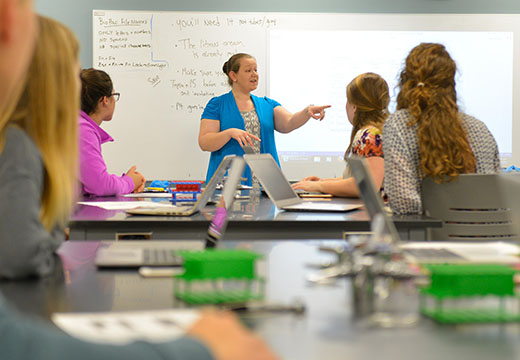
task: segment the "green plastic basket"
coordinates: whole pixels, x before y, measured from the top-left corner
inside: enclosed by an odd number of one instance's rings
[[[517,271],[508,266],[487,264],[443,264],[441,265],[425,265],[431,276],[430,285],[421,289],[421,302],[420,309],[421,313],[443,323],[479,323],[502,322],[520,322],[519,297],[516,295],[513,278]]]
[[[179,255],[183,258],[185,273],[176,276],[174,287],[174,296],[190,304],[211,304],[244,303],[251,300],[263,300],[265,291],[265,282],[263,278],[256,276],[255,265],[256,261],[263,256],[247,250],[209,249],[202,251],[180,251]]]

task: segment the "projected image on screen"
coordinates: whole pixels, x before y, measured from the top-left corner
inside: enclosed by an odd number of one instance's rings
[[[422,42],[434,42],[443,44],[457,64],[456,87],[460,110],[484,122],[497,140],[501,156],[511,156],[512,150],[513,37],[511,32],[450,32],[378,31],[280,31],[270,32],[269,63],[269,95],[291,111],[298,111],[312,102],[318,104],[331,104],[332,108],[327,110],[326,117],[322,122],[310,121],[303,127],[289,134],[276,134],[276,144],[282,163],[293,158],[312,157],[311,161],[319,161],[319,157],[343,156],[350,139],[351,126],[345,113],[346,85],[358,74],[366,72],[376,72],[388,82],[391,97],[390,112],[395,111],[395,99],[398,91],[397,82],[404,60],[411,49]],[[316,44],[314,53],[309,49],[309,44]]]

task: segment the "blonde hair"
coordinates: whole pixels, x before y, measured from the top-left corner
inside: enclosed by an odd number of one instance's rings
[[[77,120],[79,108],[79,74],[74,71],[78,60],[78,41],[72,32],[59,22],[40,15],[38,19],[39,32],[34,53],[22,95],[8,123],[1,125],[0,135],[5,139],[6,125],[13,124],[23,129],[32,139],[40,150],[45,170],[44,186],[41,200],[40,219],[45,228],[50,231],[57,225],[64,226],[70,214],[77,176]]]
[[[379,75],[374,73],[368,72],[359,75],[350,82],[347,87],[347,101],[351,104],[356,106],[356,111],[352,120],[353,126],[350,142],[345,156],[349,155],[356,133],[361,129],[369,125],[374,126],[381,130],[388,116],[388,105],[390,101],[388,83]]]
[[[24,84],[26,77],[23,77],[20,82],[16,83],[12,90],[7,96],[6,101],[0,104],[0,152],[4,145],[4,138],[5,128],[8,123],[13,112],[17,105],[17,102],[21,94],[24,89]]]
[[[467,139],[466,133],[459,118],[456,100],[455,79],[456,65],[443,45],[432,43],[423,43],[412,49],[406,60],[405,67],[400,76],[400,91],[397,98],[397,109],[409,109],[413,119],[408,125],[412,126],[417,124],[417,130],[420,158],[420,169],[421,177],[431,177],[435,182],[442,183],[447,176],[451,180],[460,174],[474,172],[476,168],[476,161]]]

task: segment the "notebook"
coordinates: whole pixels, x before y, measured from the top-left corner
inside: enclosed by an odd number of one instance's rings
[[[503,242],[491,242],[487,243],[475,242],[456,243],[452,242],[416,242],[402,243],[394,224],[385,211],[383,202],[379,193],[375,187],[365,159],[360,157],[351,157],[348,159],[349,165],[368,213],[372,221],[379,213],[384,220],[383,232],[391,239],[391,242],[399,246],[404,252],[405,257],[412,262],[419,263],[502,263],[512,264],[520,262],[519,254],[520,250],[518,246]]]
[[[227,212],[231,207],[234,200],[234,196],[245,167],[245,163],[243,159],[239,157],[232,157],[230,166],[226,164],[226,170],[229,169],[228,178],[222,191],[222,195],[216,213],[211,222],[207,232],[206,242],[196,241],[174,241],[170,242],[162,241],[124,241],[110,242],[98,250],[96,255],[95,264],[99,267],[141,267],[143,266],[152,267],[178,266],[182,265],[182,258],[176,254],[176,250],[201,250],[207,247],[215,247],[218,242],[224,235],[228,219]],[[225,171],[220,175],[224,176]]]
[[[246,162],[250,167],[266,192],[270,198],[278,208],[288,211],[308,211],[331,212],[344,212],[358,209],[363,206],[360,204],[335,204],[328,201],[305,201],[300,198],[293,189],[281,170],[270,154],[245,154],[244,158]]]
[[[231,166],[233,160],[237,156],[231,155],[224,157],[224,158],[207,185],[198,200],[190,205],[180,206],[172,205],[168,207],[164,206],[159,207],[146,207],[130,209],[125,212],[132,215],[145,215],[168,216],[189,216],[198,212],[204,208],[217,188],[217,184],[221,181],[228,170]]]

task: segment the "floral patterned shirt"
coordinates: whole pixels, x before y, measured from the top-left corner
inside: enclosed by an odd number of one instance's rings
[[[383,157],[382,131],[376,127],[370,126],[365,128],[358,130],[354,137],[350,153],[345,155],[345,160],[352,155],[363,157]],[[343,174],[343,178],[348,178],[352,176],[348,163],[346,167]]]
[[[255,109],[248,111],[242,111],[240,112],[244,120],[245,130],[249,133],[261,138],[260,119],[259,121],[258,115]],[[252,186],[255,188],[260,188],[260,184],[258,179],[253,172],[252,175]],[[261,151],[260,141],[253,141],[254,145],[253,149],[256,154],[259,154]]]
[[[261,136],[260,126],[260,122],[257,114],[255,109],[248,111],[241,111],[241,114],[244,119],[245,131],[254,135],[260,138]],[[260,142],[254,140],[254,150],[256,154],[260,153]]]

